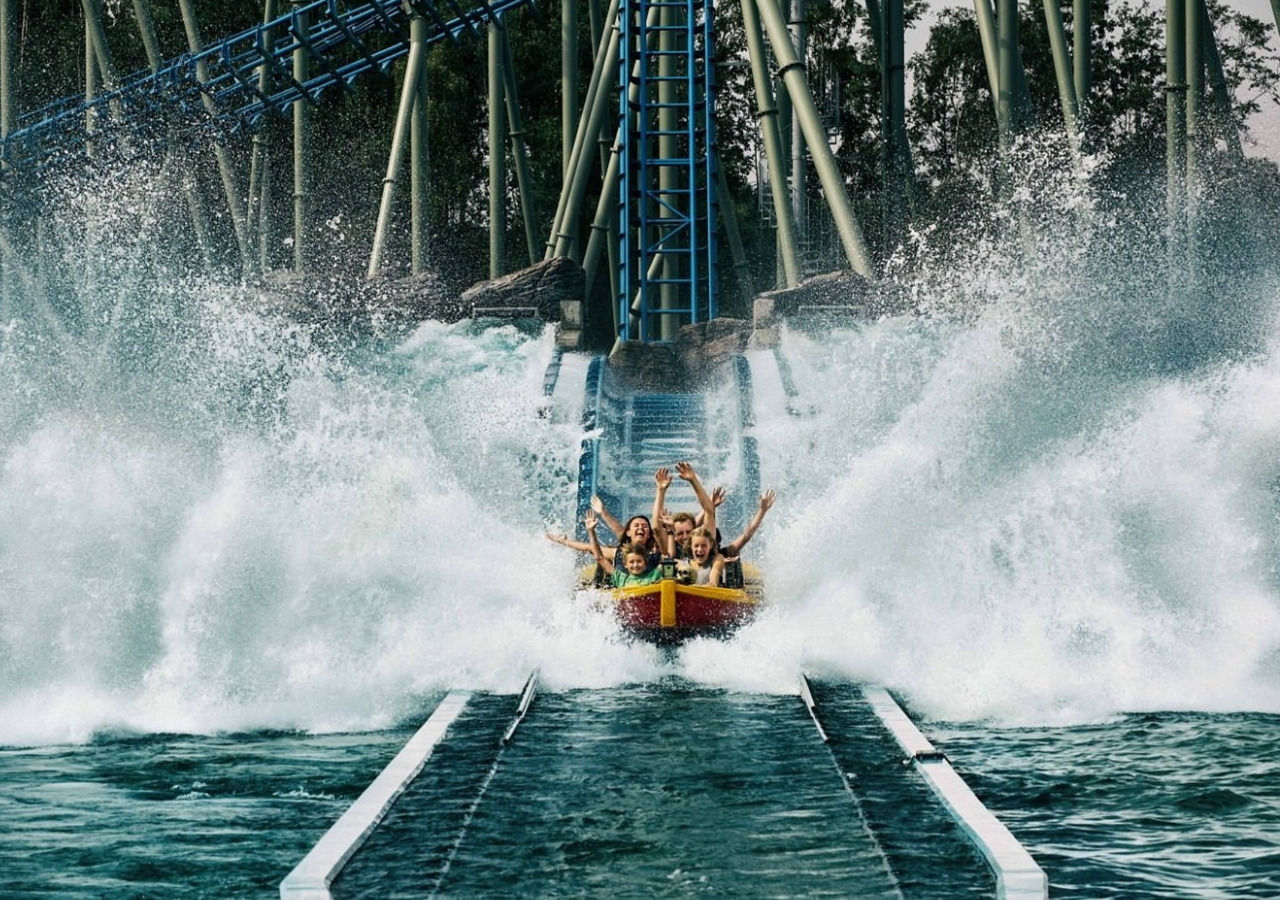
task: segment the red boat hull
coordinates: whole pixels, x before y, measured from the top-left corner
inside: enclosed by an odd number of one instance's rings
[[[613,596],[615,615],[624,630],[638,638],[656,643],[675,643],[695,637],[726,637],[739,627],[752,620],[758,611],[759,601],[741,590],[683,585],[670,578],[651,585],[614,589]]]

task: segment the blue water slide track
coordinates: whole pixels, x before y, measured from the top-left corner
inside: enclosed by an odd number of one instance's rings
[[[583,421],[584,436],[579,461],[578,509],[579,537],[586,539],[580,522],[593,494],[600,496],[609,510],[622,522],[635,515],[651,515],[654,493],[654,471],[684,459],[693,462],[706,489],[722,484],[728,491],[728,499],[718,512],[727,540],[732,539],[753,513],[760,488],[759,458],[754,437],[748,433],[753,421],[749,365],[739,357],[731,368],[734,384],[729,400],[697,392],[638,392],[621,386],[601,356],[589,366],[585,390]],[[678,478],[666,495],[670,511],[697,511],[698,505],[693,490]]]
[[[199,53],[186,53],[165,63],[154,72],[147,70],[121,78],[120,83],[87,103],[82,95],[69,96],[20,117],[16,128],[0,145],[0,157],[9,172],[39,170],[68,154],[78,156],[91,139],[96,153],[127,155],[133,140],[160,140],[174,130],[200,137],[222,138],[245,129],[258,129],[267,114],[286,115],[295,102],[318,103],[329,87],[349,88],[360,76],[374,72],[386,76],[394,62],[409,52],[409,20],[417,14],[427,21],[425,44],[476,33],[512,10],[533,4],[533,0],[460,0],[374,0],[356,5],[333,0],[317,0],[211,45]],[[307,53],[314,75],[300,82],[292,76],[292,57],[299,49]],[[269,73],[266,91],[260,88],[259,73],[264,65]],[[89,117],[95,122],[92,133],[85,128]]]

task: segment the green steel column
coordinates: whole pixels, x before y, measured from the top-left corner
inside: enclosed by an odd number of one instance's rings
[[[504,27],[502,31],[502,47],[503,81],[508,134],[515,168],[519,198],[527,246],[529,265],[537,263],[536,213],[534,205],[532,178],[525,138],[525,127],[518,96],[513,59],[510,46],[509,34]]]
[[[1199,143],[1201,139],[1201,121],[1200,102],[1203,90],[1203,39],[1201,30],[1202,22],[1200,10],[1204,0],[1185,0],[1186,56],[1185,65],[1187,80],[1186,103],[1186,179],[1187,233],[1189,244],[1189,253],[1194,257],[1197,229],[1198,207],[1198,193],[1200,188],[1199,157]]]
[[[13,80],[13,65],[14,61],[13,46],[12,12],[9,0],[0,0],[0,139],[6,138],[13,131],[14,117],[14,108],[12,92]]]
[[[310,126],[310,98],[304,97],[293,102],[293,139],[294,271],[300,273],[307,271],[310,262],[309,231],[309,173],[307,163],[308,141]],[[304,48],[299,46],[293,54],[293,79],[299,83],[304,83],[309,77],[309,58]],[[298,20],[300,27],[307,28],[308,13],[300,13]]]
[[[740,297],[747,311],[751,310],[755,295],[750,269],[741,237],[733,201],[723,166],[717,163],[717,193],[719,209],[728,240]]]
[[[214,150],[243,267],[247,269],[251,264],[251,255],[248,240],[244,204],[232,158],[226,146],[215,142]],[[179,0],[183,20],[189,47],[193,54],[199,54],[204,48],[191,0]],[[196,76],[201,85],[208,80],[207,66],[203,60],[196,60]],[[216,113],[217,109],[211,97],[201,94],[207,112]]]
[[[1087,109],[1088,100],[1091,89],[1091,0],[1073,0],[1073,46],[1072,63],[1074,79],[1074,88],[1079,112],[1084,113]]]
[[[88,11],[86,6],[85,44],[84,42],[85,100],[86,104],[91,104],[97,98],[99,76],[95,54],[94,43],[90,28]],[[85,130],[87,135],[92,136],[96,129],[95,124],[97,112],[94,108],[88,108],[85,114]],[[92,139],[86,141],[86,152],[91,158],[94,154],[94,145]]]
[[[886,0],[884,10],[884,33],[882,43],[884,50],[884,64],[882,68],[882,94],[886,111],[883,140],[887,151],[886,180],[887,189],[882,200],[885,210],[885,232],[889,240],[887,249],[894,247],[901,241],[905,223],[902,206],[909,201],[909,152],[905,122],[905,21],[903,0]]]
[[[782,268],[783,281],[788,288],[799,284],[800,274],[798,265],[796,240],[787,193],[787,178],[779,127],[779,111],[774,101],[772,80],[767,68],[767,61],[756,0],[740,0],[757,105],[757,118],[760,124],[777,227],[777,248]]]
[[[579,84],[578,63],[578,0],[561,0],[561,96],[562,130],[561,139],[562,159],[562,175],[567,173],[577,126]]]
[[[595,135],[588,136],[592,117],[589,111],[593,110],[601,99],[602,85],[610,85],[615,76],[618,62],[620,33],[617,24],[619,0],[611,0],[605,19],[608,41],[602,41],[595,58],[583,106],[589,112],[580,118],[558,202],[546,248],[544,259],[567,254],[572,235],[565,233],[564,220],[570,213],[571,186],[577,177],[581,157],[588,145],[595,142]]]
[[[601,249],[607,241],[613,239],[608,225],[616,218],[617,202],[617,193],[620,163],[620,135],[615,138],[603,177],[601,189],[586,249],[583,256],[583,266],[585,274],[585,294],[590,297],[598,266]],[[617,303],[609,302],[614,312],[614,327],[617,334]],[[617,294],[611,293],[611,298]]]
[[[1203,50],[1207,65],[1210,95],[1210,101],[1213,106],[1218,131],[1226,143],[1229,152],[1234,159],[1238,161],[1244,158],[1243,148],[1232,105],[1230,88],[1227,82],[1216,39],[1206,4],[1200,3],[1200,11],[1202,19]]]
[[[191,220],[197,244],[206,270],[210,270],[213,264],[212,247],[207,213],[201,196],[184,172],[179,175],[181,187]],[[163,62],[162,52],[155,31],[148,0],[133,0],[135,17],[146,53],[150,70],[155,73]],[[172,139],[171,146],[177,145]]]
[[[102,19],[101,0],[81,0],[86,20],[86,36],[92,47],[86,51],[86,63],[91,55],[96,61],[97,67],[101,74],[103,87],[110,92],[119,83],[112,56],[110,52]]]
[[[988,79],[988,84],[997,117],[998,128],[1003,126],[999,118],[1000,79],[995,18],[990,0],[974,0],[976,20]],[[1001,137],[1001,147],[1005,141]]]
[[[504,99],[502,67],[501,26],[494,21],[487,26],[488,44],[488,142],[489,164],[489,234],[490,278],[496,278],[505,273],[506,204],[505,200],[506,182]]]
[[[1058,0],[1043,0],[1046,23],[1049,36],[1065,129],[1073,159],[1073,164],[1078,170],[1080,163],[1080,149],[1077,122],[1079,110],[1071,61],[1067,51],[1065,31]]]
[[[429,133],[428,128],[428,69],[426,53],[424,49],[416,84],[410,133],[411,183],[411,272],[416,275],[426,271],[429,239],[428,198]],[[429,32],[427,20],[415,16],[410,23],[410,43],[425,46]]]
[[[259,271],[265,273],[271,270],[272,222],[270,198],[272,190],[272,174],[273,170],[271,150],[273,145],[267,144],[263,149],[261,160],[260,191],[261,201],[258,207],[258,219],[257,232],[259,240]]]
[[[849,263],[856,272],[866,277],[872,277],[873,273],[865,243],[819,115],[811,95],[802,63],[798,59],[776,0],[758,0],[758,7],[785,85],[794,105],[800,112],[798,118]]]
[[[1280,30],[1280,0],[1271,0],[1271,5],[1273,13],[1273,18],[1277,25],[1277,29]]]
[[[262,208],[267,203],[262,188],[266,146],[270,133],[271,124],[269,120],[263,122],[253,134],[251,152],[248,199],[247,227],[251,246],[257,241],[259,252],[257,270],[265,271],[263,263],[268,255],[265,242],[259,229],[263,221]],[[258,68],[258,92],[263,95],[269,95],[272,83],[270,68],[264,63]],[[277,12],[276,0],[265,0],[263,17],[264,25],[276,18]],[[268,48],[272,45],[273,35],[270,29],[264,29],[263,40]],[[143,4],[146,0],[135,0],[136,3]]]
[[[1019,26],[1017,0],[997,0],[997,49],[999,88],[997,111],[1003,151],[1007,153],[1011,146],[1015,120]]]
[[[597,82],[594,94],[589,86],[588,94],[591,98],[589,113],[580,120],[574,148],[573,164],[561,193],[561,205],[552,237],[554,242],[550,256],[563,256],[569,254],[577,232],[580,209],[590,173],[593,167],[586,148],[596,142],[612,97],[610,87],[616,78],[619,63],[621,34],[617,14],[618,0],[613,0],[610,10],[610,37],[602,46],[600,63],[597,67],[600,79],[592,78]],[[653,5],[647,14],[650,28],[657,24],[659,7]],[[636,96],[639,87],[633,84],[629,95]]]
[[[12,87],[13,52],[12,41],[12,22],[10,0],[0,0],[0,140],[5,140],[13,130],[14,110],[11,91]],[[0,316],[7,321],[11,314],[12,296],[8,254],[5,249],[0,248]],[[8,222],[0,215],[0,239],[6,239]],[[4,199],[5,185],[0,180],[0,200]],[[10,209],[9,203],[0,203],[0,209]],[[5,163],[0,163],[0,175],[6,167]]]
[[[1185,14],[1185,0],[1166,0],[1166,162],[1167,182],[1166,205],[1168,240],[1167,247],[1170,285],[1171,289],[1181,282],[1180,275],[1184,260],[1185,240],[1186,89]]]
[[[792,202],[795,226],[802,243],[809,243],[809,223],[807,185],[807,169],[805,153],[805,134],[798,120],[800,113],[797,105],[793,103],[791,122],[791,158],[790,171],[792,183]],[[805,0],[790,0],[791,15],[789,30],[797,58],[802,66],[807,65],[807,44]]]
[[[368,279],[372,280],[382,275],[382,260],[404,146],[410,129],[410,120],[417,95],[417,86],[426,46],[421,40],[415,41],[411,40],[411,46],[403,79],[397,115],[394,127],[386,173],[382,184],[381,199],[367,274]],[[412,21],[420,21],[416,15]]]

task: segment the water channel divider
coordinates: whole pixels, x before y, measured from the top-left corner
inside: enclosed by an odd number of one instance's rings
[[[396,800],[421,771],[450,726],[464,710],[472,696],[472,692],[456,690],[450,692],[396,756],[330,828],[280,884],[280,900],[332,900],[330,886],[346,864],[378,826]],[[526,681],[515,717],[504,733],[500,743],[506,745],[527,713],[536,691],[538,673],[535,669]]]
[[[1002,822],[986,808],[955,770],[944,754],[936,749],[885,688],[865,684],[861,689],[865,699],[953,818],[982,854],[995,874],[997,883],[997,900],[1045,900],[1048,896],[1047,877],[1042,869]]]

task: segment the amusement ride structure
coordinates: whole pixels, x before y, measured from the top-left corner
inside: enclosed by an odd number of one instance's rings
[[[315,106],[367,74],[392,75],[403,58],[400,99],[367,270],[369,279],[382,278],[394,197],[407,161],[410,182],[412,271],[429,268],[423,209],[426,189],[426,52],[434,43],[484,38],[488,43],[490,277],[503,277],[508,199],[505,143],[509,142],[531,266],[566,258],[581,266],[587,299],[602,268],[608,269],[608,311],[588,309],[575,315],[611,319],[614,344],[671,345],[683,327],[717,320],[725,256],[736,269],[748,269],[717,153],[715,8],[701,0],[588,0],[593,63],[584,85],[578,71],[578,0],[562,0],[562,187],[548,228],[533,211],[518,82],[507,37],[512,15],[535,0],[356,0],[264,1],[261,22],[234,35],[206,43],[190,0],[178,0],[189,47],[178,56],[163,57],[152,24],[150,0],[132,0],[132,17],[149,57],[149,69],[126,75],[116,71],[101,0],[83,0],[87,61],[84,93],[18,109],[14,80],[14,2],[0,0],[0,189],[6,201],[0,229],[0,282],[11,292],[25,199],[49,172],[199,143],[214,152],[241,272],[261,271],[274,234],[266,200],[273,159],[264,125],[271,117],[292,119],[293,257],[299,273],[310,266],[310,115]],[[762,485],[752,428],[752,366],[739,354],[730,363],[736,410],[710,412],[704,395],[659,384],[637,387],[594,357],[574,400],[584,416],[578,507],[599,496],[623,516],[646,509],[638,491],[656,466],[694,457],[734,485],[726,518],[741,520]],[[847,270],[874,281],[876,270],[806,74],[804,0],[740,0],[764,163],[758,188],[771,202],[779,287],[795,288],[807,274],[801,252],[808,165],[812,164]],[[1169,253],[1184,253],[1196,213],[1186,187],[1197,178],[1204,102],[1216,102],[1204,83],[1223,77],[1203,0],[1168,0],[1167,62]],[[947,760],[910,723],[886,692],[868,687],[864,703],[990,862],[1001,897],[1043,897],[1045,875],[958,779]],[[333,880],[417,774],[472,696],[454,691],[404,751],[283,884],[283,897],[328,898]],[[911,158],[905,127],[904,0],[865,0],[877,48],[881,80],[885,223],[899,229]],[[976,0],[977,17],[1003,154],[1012,148],[1027,90],[1019,52],[1017,0]],[[1078,153],[1080,109],[1090,92],[1090,3],[1075,0],[1070,43],[1058,2],[1046,0],[1044,7],[1068,143]],[[212,240],[208,200],[188,188],[186,213],[203,246]],[[500,744],[508,744],[532,704],[537,679],[533,677]],[[811,682],[802,678],[800,692],[824,742],[829,740]],[[545,385],[549,403],[562,402],[558,355]],[[248,165],[233,152],[235,136],[253,133]],[[580,349],[581,322],[563,348]],[[596,209],[585,208],[591,184],[598,186]],[[780,359],[774,377],[785,387],[788,375]]]

